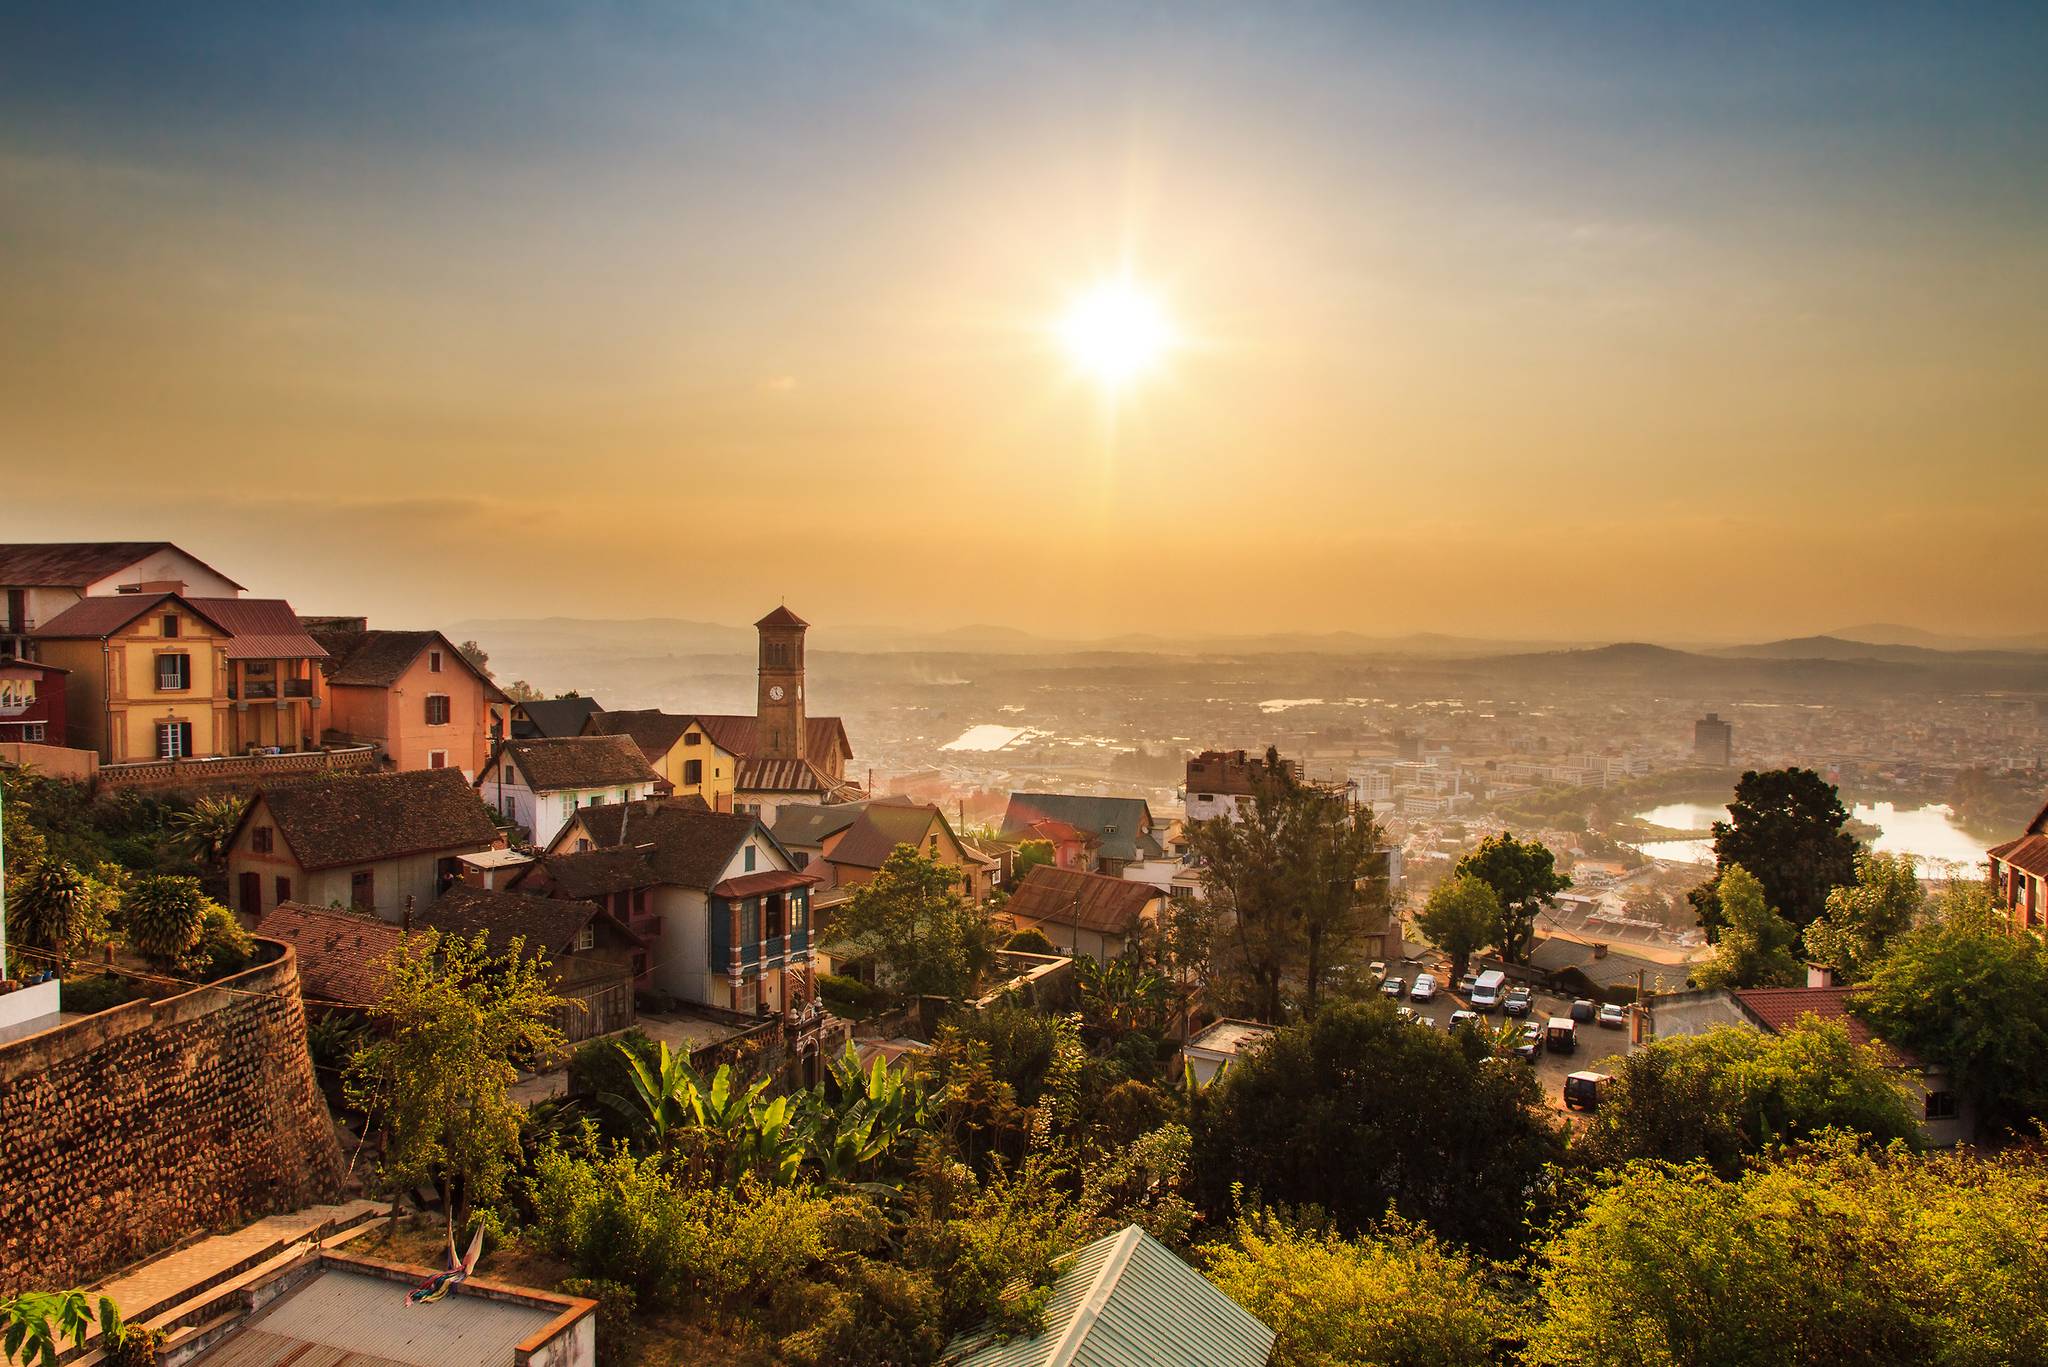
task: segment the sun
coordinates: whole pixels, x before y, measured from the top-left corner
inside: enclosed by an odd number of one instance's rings
[[[1175,336],[1171,321],[1157,299],[1127,279],[1119,278],[1102,281],[1073,299],[1057,325],[1057,336],[1062,349],[1078,369],[1105,386],[1118,389],[1157,367],[1174,344]]]

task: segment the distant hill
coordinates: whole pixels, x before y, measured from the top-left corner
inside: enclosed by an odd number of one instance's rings
[[[1874,623],[1842,628],[1829,632],[1825,638],[1878,645],[1916,646],[1939,651],[2048,651],[2048,632],[1996,637],[1969,637],[1935,632],[1900,624]]]
[[[1873,660],[1896,663],[1951,664],[1966,662],[1993,664],[2035,665],[2041,663],[2039,651],[1988,648],[1936,647],[1913,644],[1887,644],[1825,635],[1722,648],[1711,653],[1728,657],[1786,659]]]

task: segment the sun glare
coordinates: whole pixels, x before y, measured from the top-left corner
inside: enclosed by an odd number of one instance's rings
[[[1156,367],[1174,343],[1173,328],[1159,301],[1124,278],[1104,281],[1074,299],[1058,324],[1057,333],[1063,349],[1076,367],[1105,386],[1121,387]]]

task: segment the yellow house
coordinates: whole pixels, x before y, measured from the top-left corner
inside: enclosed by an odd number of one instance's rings
[[[593,713],[584,724],[583,735],[623,734],[631,737],[649,763],[669,786],[672,796],[701,798],[712,811],[732,811],[739,757],[716,742],[699,719],[664,713],[653,709]]]
[[[67,670],[67,731],[71,746],[95,750],[106,763],[242,754],[259,747],[294,751],[314,748],[319,729],[314,718],[324,693],[314,664],[325,652],[301,630],[289,605],[278,599],[188,599],[175,592],[143,593],[84,598],[35,630],[39,658]]]

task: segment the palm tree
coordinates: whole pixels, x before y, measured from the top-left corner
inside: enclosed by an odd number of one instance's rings
[[[34,863],[16,882],[8,907],[15,931],[23,941],[45,948],[56,957],[60,971],[68,968],[73,956],[103,938],[106,931],[106,891],[99,883],[69,865],[49,858]]]
[[[201,797],[190,810],[179,813],[173,820],[179,846],[209,872],[216,872],[225,867],[230,845],[246,808],[243,800],[232,796]]]

